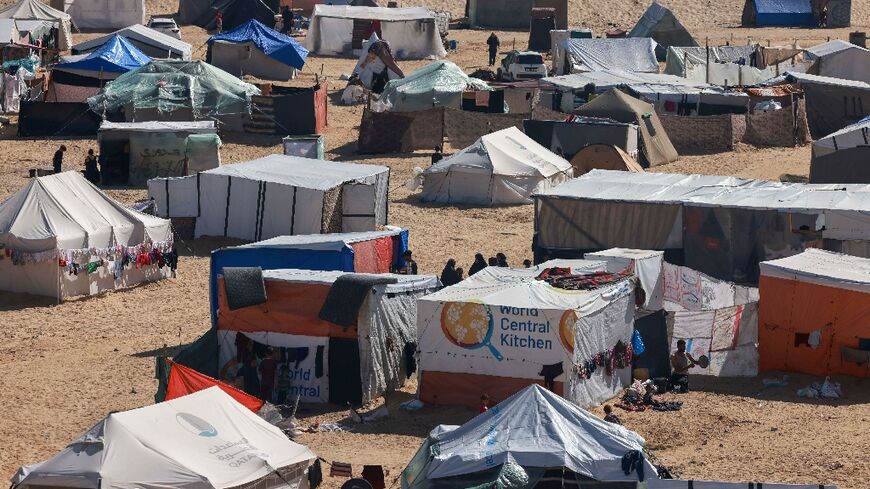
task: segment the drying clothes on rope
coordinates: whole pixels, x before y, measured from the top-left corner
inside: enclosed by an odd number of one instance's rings
[[[281,348],[281,352],[282,356],[281,363],[286,363],[295,362],[295,368],[299,368],[300,363],[308,357],[309,353],[309,347],[294,347],[292,348]]]
[[[629,269],[617,273],[597,272],[586,274],[579,274],[577,275],[571,274],[571,269],[554,267],[554,268],[545,269],[536,279],[544,281],[554,287],[569,290],[591,290],[618,282],[633,276],[633,272]]]
[[[347,463],[339,462],[332,462],[330,470],[330,477],[337,477],[352,478],[352,468],[351,464]]]
[[[371,485],[373,489],[386,489],[384,469],[381,465],[365,465],[360,476]]]
[[[338,277],[331,286],[319,314],[319,319],[343,326],[350,326],[356,324],[360,308],[375,285],[392,284],[399,282],[395,277],[382,277],[358,274],[346,274]]]
[[[555,378],[564,373],[563,364],[564,363],[560,362],[555,364],[547,365],[542,366],[541,370],[538,375],[543,376],[545,388],[551,391],[555,391]]]

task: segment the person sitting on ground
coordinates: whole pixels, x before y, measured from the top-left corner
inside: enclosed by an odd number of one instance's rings
[[[463,280],[464,280],[464,272],[463,268],[459,267],[460,268],[456,268],[456,273],[457,277],[460,282]]]
[[[677,350],[671,356],[670,360],[673,371],[668,383],[671,389],[683,392],[688,392],[689,388],[688,375],[689,369],[697,365],[696,361],[686,350],[686,341],[681,339],[677,343]]]
[[[477,252],[475,255],[475,259],[469,270],[469,276],[473,275],[487,267],[487,264],[482,254]]]
[[[509,267],[506,257],[507,256],[503,253],[500,252],[496,254],[496,256],[497,262],[499,267]]]
[[[498,261],[499,260],[495,257],[489,257],[488,260],[488,266],[497,267],[499,266]]]
[[[613,409],[611,405],[608,404],[603,407],[605,413],[604,420],[607,422],[615,424],[620,425],[622,424],[619,418],[613,413]]]
[[[483,413],[489,410],[490,406],[490,399],[488,395],[486,394],[482,394],[480,400],[479,413]]]
[[[441,146],[436,146],[434,152],[431,157],[431,164],[434,165],[443,159],[442,149]]]
[[[524,259],[523,264],[524,268],[531,268],[532,266],[532,261],[529,259]]]
[[[64,154],[67,149],[65,145],[61,145],[54,155],[53,160],[53,170],[56,175],[62,172],[62,166]]]
[[[445,287],[453,285],[457,283],[461,280],[457,274],[456,267],[455,269],[456,261],[451,257],[447,262],[441,274],[440,278],[442,283]]]
[[[418,275],[418,270],[416,262],[412,258],[412,250],[405,250],[403,254],[403,258],[405,262],[404,266],[397,269],[396,273],[400,274],[409,275]]]
[[[100,173],[98,167],[97,158],[95,154],[93,149],[89,149],[88,154],[85,161],[85,168],[84,175],[87,180],[94,184],[98,184],[100,181]]]

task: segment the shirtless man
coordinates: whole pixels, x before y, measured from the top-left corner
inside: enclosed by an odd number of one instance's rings
[[[688,392],[688,375],[689,369],[697,365],[696,361],[686,350],[686,341],[681,339],[677,343],[677,350],[671,356],[670,361],[673,372],[669,380],[670,387],[674,390],[679,390],[683,392]]]

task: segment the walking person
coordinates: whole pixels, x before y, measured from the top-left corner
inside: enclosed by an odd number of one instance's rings
[[[496,58],[500,44],[500,41],[497,35],[493,31],[486,42],[488,46],[489,50],[489,66],[495,65]]]
[[[53,160],[53,170],[56,175],[62,172],[62,167],[64,154],[67,149],[65,145],[61,145],[54,155]]]

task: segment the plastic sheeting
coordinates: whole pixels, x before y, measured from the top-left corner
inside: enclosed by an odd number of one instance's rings
[[[154,61],[136,70],[124,74],[105,87],[100,94],[87,100],[91,109],[97,113],[111,112],[129,108],[135,118],[135,110],[154,109],[161,113],[170,113],[183,109],[191,110],[195,118],[203,118],[211,116],[246,113],[250,113],[250,97],[261,93],[258,88],[202,61],[190,62],[162,62]]]
[[[815,24],[815,20],[810,0],[749,0],[755,8],[755,26],[761,27],[766,26],[811,26]]]
[[[514,126],[485,136],[469,147],[434,164],[423,173],[424,179],[422,200],[449,203],[493,205],[531,203],[531,194],[568,180],[573,174],[572,164],[538,144]]]
[[[115,35],[99,48],[77,61],[57,64],[52,69],[70,72],[86,76],[95,74],[99,77],[104,73],[125,73],[149,63],[151,59],[137,48],[125,38]]]
[[[438,106],[451,106],[459,109],[461,93],[469,89],[489,91],[493,90],[484,81],[468,76],[456,65],[447,60],[434,62],[417,70],[413,73],[401,79],[389,80],[379,98],[379,102],[383,103],[389,110],[399,112],[410,112],[423,110]]]
[[[119,36],[125,38],[148,56],[158,59],[173,59],[190,60],[192,49],[190,44],[140,24],[134,24],[115,31],[109,34],[76,44],[71,48],[72,54],[82,54],[91,52],[103,45],[114,36]]]
[[[674,14],[671,10],[655,1],[653,1],[636,24],[628,34],[628,38],[651,38],[657,43],[656,50],[658,59],[664,59],[666,49],[672,46],[698,46],[698,43]]]
[[[258,49],[271,58],[298,69],[302,69],[309,51],[297,43],[295,39],[280,33],[264,25],[255,19],[250,21],[228,32],[220,33],[209,38],[207,42],[210,45],[217,41],[222,41],[236,43],[253,43]]]
[[[763,262],[760,267],[763,276],[792,280],[829,287],[870,293],[870,259],[852,256],[816,249],[809,249],[800,254],[785,258]]]
[[[659,73],[659,68],[655,53],[656,42],[649,38],[619,38],[615,39],[599,38],[597,39],[568,39],[560,42],[554,50],[554,66],[556,75],[612,69],[621,69],[629,72],[650,73]]]
[[[836,78],[866,82],[870,82],[870,50],[855,45],[845,41],[836,39],[813,47],[806,51],[807,59],[814,62],[812,72],[818,75]]]

